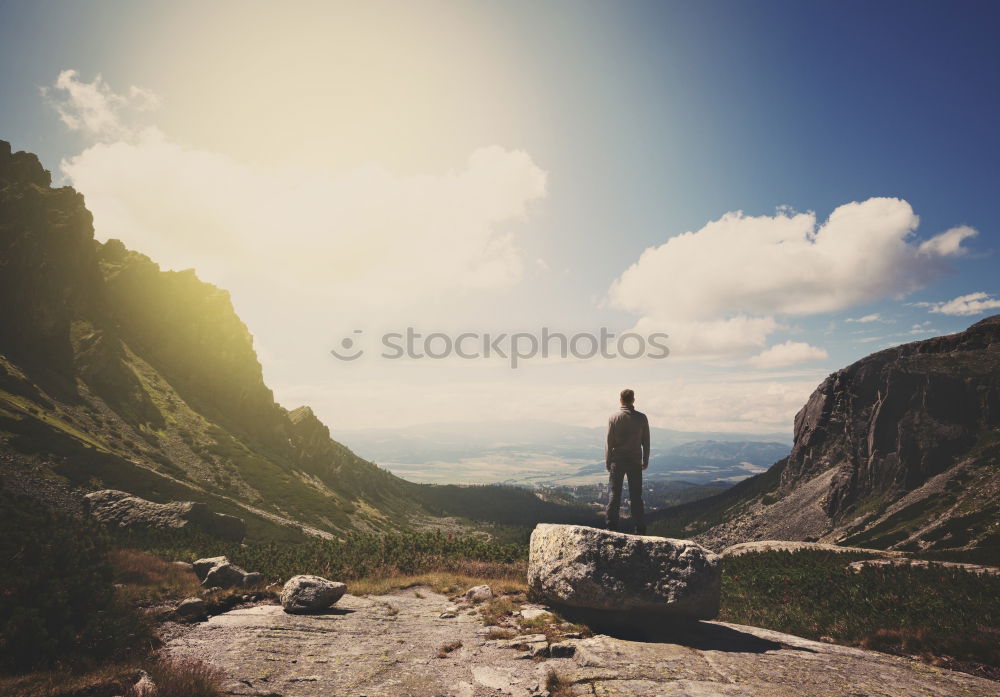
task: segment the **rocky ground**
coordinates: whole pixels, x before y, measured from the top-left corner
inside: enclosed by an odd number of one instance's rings
[[[347,594],[331,610],[315,615],[287,615],[278,604],[237,609],[192,626],[169,641],[165,650],[173,656],[201,659],[225,670],[227,694],[286,697],[463,697],[551,695],[583,695],[725,697],[979,697],[1000,696],[999,683],[876,652],[820,643],[766,630],[717,622],[699,622],[639,641],[605,635],[564,639],[550,646],[544,635],[496,638],[497,627],[485,627],[477,605],[459,604],[428,589],[409,589],[382,596],[360,597]],[[524,610],[526,617],[541,612],[537,608]]]

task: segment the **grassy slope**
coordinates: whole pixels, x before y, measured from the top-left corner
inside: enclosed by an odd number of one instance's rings
[[[690,538],[734,517],[746,506],[758,500],[768,501],[768,496],[778,488],[780,477],[786,461],[782,459],[766,471],[749,478],[720,493],[701,499],[653,512],[648,517],[649,534],[667,537]]]

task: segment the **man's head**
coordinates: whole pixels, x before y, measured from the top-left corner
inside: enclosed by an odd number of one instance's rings
[[[633,406],[635,399],[634,391],[631,389],[626,388],[620,392],[620,401],[623,406]]]

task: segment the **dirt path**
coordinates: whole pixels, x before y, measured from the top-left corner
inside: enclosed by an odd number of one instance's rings
[[[327,615],[289,616],[278,606],[259,606],[215,616],[168,643],[167,651],[173,655],[198,658],[223,668],[230,677],[225,686],[229,694],[292,697],[465,697],[545,695],[546,674],[554,670],[579,695],[691,697],[1000,697],[1000,683],[928,666],[919,662],[868,651],[820,643],[762,629],[705,621],[677,636],[642,642],[604,636],[569,640],[574,656],[533,660],[526,650],[508,647],[509,641],[490,640],[476,610],[463,609],[453,618],[440,617],[453,603],[447,598],[423,588],[377,597],[346,596]],[[441,647],[458,642],[462,645],[438,658]]]

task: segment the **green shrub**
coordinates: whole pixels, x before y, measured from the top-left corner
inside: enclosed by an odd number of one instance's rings
[[[908,655],[918,654],[930,660],[942,657],[1000,667],[1000,576],[975,574],[961,569],[943,567],[865,566],[859,572],[848,569],[849,562],[872,557],[865,554],[808,550],[795,552],[773,551],[724,558],[721,620],[773,629],[816,640],[824,637],[843,643]]]
[[[314,574],[337,580],[347,580],[379,575],[414,574],[428,571],[466,567],[469,561],[496,564],[523,563],[527,557],[527,546],[499,543],[480,535],[449,535],[438,533],[403,533],[387,534],[353,533],[340,540],[307,539],[294,543],[264,542],[226,543],[196,531],[149,529],[113,532],[115,546],[144,550],[165,559],[191,561],[202,557],[224,555],[244,569],[263,573],[266,581],[283,580],[297,574]]]
[[[108,538],[96,524],[50,510],[36,502],[0,489],[0,568],[0,672],[22,671],[61,663],[86,662],[121,655],[147,647],[151,636],[147,623],[133,611],[116,601],[111,568],[107,558]]]

